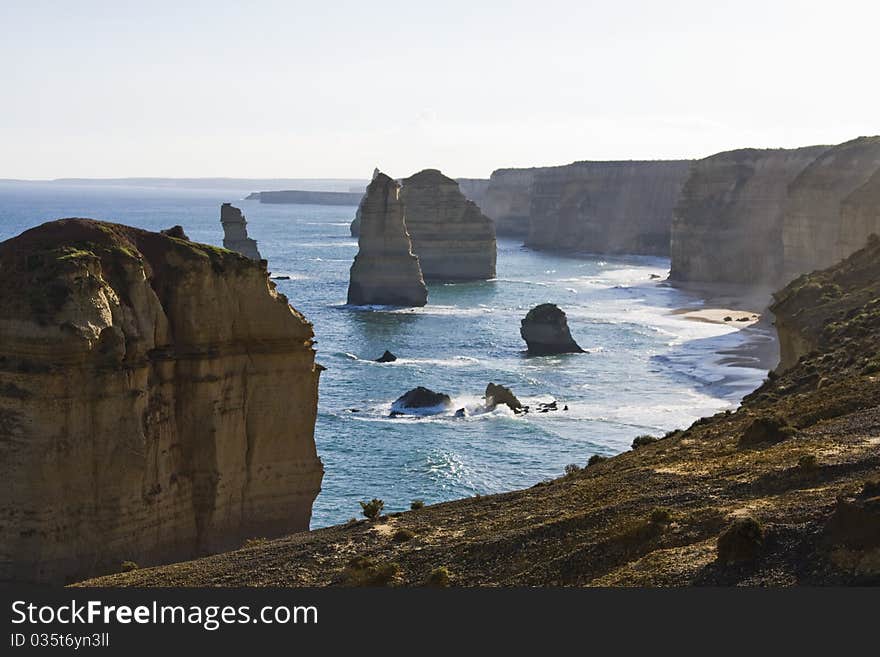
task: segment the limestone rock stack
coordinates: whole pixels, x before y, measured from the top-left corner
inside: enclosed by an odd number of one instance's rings
[[[4,529],[0,536],[0,579],[59,582],[118,569],[123,560],[145,565],[180,560],[237,547],[248,537],[278,535],[308,529],[312,503],[320,488],[323,471],[313,440],[320,366],[315,365],[311,324],[274,290],[263,264],[217,248],[124,226],[82,219],[67,219],[44,224],[0,245],[0,497]]]
[[[462,194],[456,181],[433,169],[426,169],[404,180],[402,194],[406,215],[406,224],[412,240],[413,252],[418,256],[424,280],[483,280],[496,277],[496,244],[494,224],[491,219],[482,214],[476,204]]]
[[[366,190],[363,197],[362,197],[357,209],[356,214],[350,225],[350,233],[352,237],[358,237],[360,229],[361,213],[363,204],[366,197]],[[371,181],[376,179],[380,172],[378,168],[374,168],[371,179]]]
[[[673,211],[684,183],[688,175],[691,161],[619,161],[579,162],[569,165],[535,170],[530,195],[528,232],[525,245],[537,249],[613,254],[668,255]]]
[[[870,213],[871,191],[862,189],[880,170],[880,137],[862,137],[827,149],[799,174],[790,186],[783,227],[784,279],[788,281],[801,274],[831,266],[865,244],[868,234],[858,232],[860,228],[870,230],[869,226],[854,222],[844,223],[842,215],[850,195],[856,195],[849,209],[860,206]]]
[[[532,308],[521,322],[521,335],[527,344],[528,353],[532,355],[548,355],[568,353],[583,353],[583,349],[577,344],[570,333],[565,312],[554,304],[545,303]]]
[[[725,283],[776,287],[781,282],[783,257],[782,240],[783,220],[788,197],[788,187],[801,172],[828,147],[822,146],[794,149],[743,149],[716,154],[694,163],[676,208],[671,233],[671,279],[680,282]]]
[[[360,207],[359,251],[351,268],[347,302],[352,305],[377,305],[422,306],[427,303],[427,291],[417,256],[413,254],[411,242],[406,223],[404,205],[400,195],[400,185],[385,174],[378,173],[370,184]]]
[[[261,256],[258,250],[256,241],[248,237],[246,226],[247,224],[245,217],[239,208],[234,207],[229,203],[223,203],[221,207],[221,221],[224,231],[223,243],[225,248],[239,253],[254,260],[260,260]]]

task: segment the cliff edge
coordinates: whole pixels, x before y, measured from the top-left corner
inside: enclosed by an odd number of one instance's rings
[[[0,244],[0,503],[4,520],[0,544],[0,580],[59,582],[117,570],[124,560],[144,565],[169,562],[234,548],[245,538],[308,530],[312,503],[320,488],[323,471],[313,440],[320,366],[315,365],[311,324],[276,293],[263,264],[222,249],[166,235],[87,219],[65,219],[44,224]]]

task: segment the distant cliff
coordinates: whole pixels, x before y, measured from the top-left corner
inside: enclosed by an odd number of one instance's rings
[[[357,192],[337,192],[289,190],[273,191],[254,192],[248,196],[246,200],[257,200],[265,204],[303,204],[357,206],[364,194]]]
[[[57,582],[117,570],[124,560],[146,565],[186,559],[239,546],[247,538],[308,530],[313,500],[320,489],[323,471],[313,440],[320,366],[315,365],[311,324],[276,293],[263,264],[226,250],[175,237],[87,219],[64,219],[39,226],[0,244],[0,509],[0,580]]]
[[[480,206],[483,212],[495,222],[496,234],[500,236],[525,238],[529,233],[529,222],[531,203],[531,188],[536,174],[542,169],[533,168],[529,169],[500,169],[492,172],[483,201]]]
[[[743,149],[719,153],[694,163],[675,211],[671,233],[671,280],[683,282],[715,282],[775,286],[781,283],[783,258],[782,239],[783,218],[788,197],[788,186],[827,146],[816,146],[789,150]]]
[[[466,198],[476,203],[479,208],[485,212],[482,207],[485,200],[489,185],[489,179],[459,178],[455,178],[458,184],[461,192]]]
[[[690,161],[609,161],[605,162],[580,162],[564,166],[535,170],[530,195],[529,230],[525,243],[530,248],[616,254],[668,255],[673,210],[689,171]]]

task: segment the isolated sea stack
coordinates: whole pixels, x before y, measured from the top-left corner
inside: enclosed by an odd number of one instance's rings
[[[418,256],[425,280],[484,280],[496,277],[496,242],[494,225],[491,219],[482,214],[478,206],[463,195],[457,182],[435,169],[426,169],[403,180],[402,198],[405,206],[407,228],[411,236],[413,252]]]
[[[248,537],[280,535],[309,529],[312,503],[320,489],[323,471],[313,439],[320,365],[315,365],[312,325],[275,291],[263,264],[221,249],[130,227],[84,219],[65,219],[42,225],[0,244],[0,474],[0,509],[4,525],[0,538],[0,581],[60,582],[118,570],[124,560],[146,565],[178,561],[238,547]]]
[[[361,221],[359,240],[359,251],[351,268],[348,295],[348,305],[361,305],[424,306],[427,302],[427,290],[421,271],[418,257],[413,254],[411,242],[405,220],[404,205],[400,197],[400,185],[385,174],[379,173],[369,185],[360,209]]]
[[[555,304],[546,303],[537,306],[529,311],[526,316],[521,322],[521,336],[526,341],[529,355],[548,355],[568,353],[583,353],[584,351],[572,338],[567,322],[566,314]]]
[[[254,260],[261,260],[261,256],[258,250],[256,241],[248,237],[246,227],[247,223],[245,217],[239,208],[234,207],[229,203],[223,203],[221,207],[221,221],[224,231],[223,243],[225,248],[239,253]]]
[[[350,233],[352,237],[359,237],[361,218],[362,207],[366,197],[366,189],[363,196],[362,196],[357,209],[356,214],[350,225]],[[371,181],[375,179],[379,174],[381,172],[375,167],[371,177]]]

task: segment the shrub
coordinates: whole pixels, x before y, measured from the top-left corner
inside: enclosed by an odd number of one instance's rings
[[[405,542],[410,540],[415,537],[415,533],[410,530],[405,528],[400,528],[393,534],[392,539],[395,542]]]
[[[861,496],[867,498],[877,497],[880,496],[880,479],[875,480],[869,480],[864,483],[861,493]]]
[[[812,454],[805,454],[798,459],[797,468],[802,471],[813,471],[819,468],[817,457]]]
[[[249,548],[258,546],[266,543],[268,539],[261,537],[256,537],[252,538],[249,538],[245,540],[242,546],[244,548]]]
[[[399,566],[394,563],[377,564],[374,560],[368,557],[359,556],[352,559],[348,564],[343,575],[346,584],[353,586],[376,586],[387,586],[393,582],[399,573]]]
[[[127,560],[122,562],[120,568],[121,572],[129,572],[137,570],[141,567],[134,561]]]
[[[587,463],[587,467],[593,466],[604,461],[608,461],[608,457],[597,454],[593,454],[589,459]]]
[[[580,472],[582,469],[581,467],[575,464],[567,464],[564,469],[564,474],[568,477],[573,476]]]
[[[425,502],[421,499],[416,499],[412,501],[410,506],[411,510],[418,510],[424,508],[425,504]]]
[[[750,517],[737,519],[721,533],[717,541],[718,561],[724,564],[731,564],[752,561],[758,556],[763,548],[764,540],[764,531],[759,522]]]
[[[445,588],[450,586],[451,582],[451,578],[448,570],[444,565],[433,569],[424,580],[424,586],[434,588]]]
[[[670,524],[673,520],[671,511],[666,508],[657,507],[651,511],[649,518],[651,522],[661,524]]]
[[[374,520],[378,518],[384,508],[384,501],[380,499],[374,498],[368,502],[361,501],[360,504],[363,514],[367,519]]]
[[[796,435],[798,431],[783,418],[775,415],[757,417],[746,429],[742,435],[738,444],[741,446],[750,446],[768,443],[775,443],[783,441]]]
[[[632,448],[634,450],[658,441],[658,438],[650,435],[640,435],[635,438],[632,443]]]

